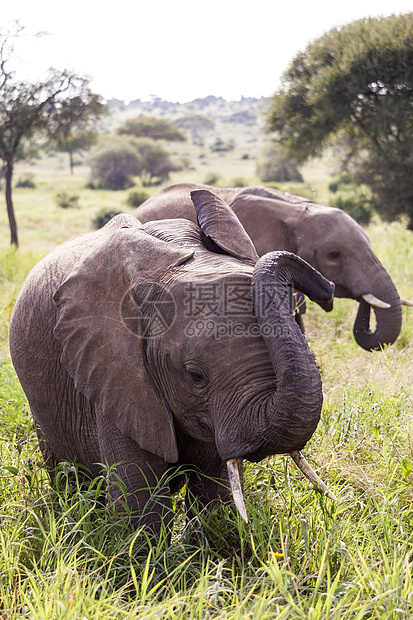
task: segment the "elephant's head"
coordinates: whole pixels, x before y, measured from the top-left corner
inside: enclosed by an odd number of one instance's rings
[[[400,298],[393,281],[372,250],[368,237],[354,219],[340,209],[325,207],[296,196],[291,196],[269,188],[255,187],[240,190],[230,203],[253,240],[259,253],[264,253],[272,247],[286,248],[300,256],[335,284],[335,296],[356,299],[360,304],[353,331],[357,343],[366,350],[379,350],[384,346],[394,343],[400,333],[402,320],[401,303],[412,304]],[[376,327],[370,331],[370,313],[372,306],[376,317]]]
[[[401,300],[392,280],[372,250],[368,237],[357,223],[342,210],[314,205],[304,217],[306,222],[305,227],[296,235],[297,253],[335,283],[335,297],[353,298],[359,302],[359,308],[353,328],[354,337],[359,345],[366,350],[380,350],[383,346],[393,344],[400,333],[402,321]],[[370,330],[370,315],[372,307],[376,318],[376,325],[373,331]]]

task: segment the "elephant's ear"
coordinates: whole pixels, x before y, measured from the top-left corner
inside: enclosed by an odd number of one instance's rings
[[[237,258],[251,261],[255,264],[258,259],[257,253],[253,243],[235,214],[231,208],[219,197],[210,191],[205,189],[199,189],[190,191],[191,198],[196,211],[199,225],[204,234],[210,239],[222,250],[226,253]]]
[[[97,416],[101,412],[118,427],[121,432],[136,441],[142,448],[159,456],[169,463],[178,460],[178,451],[172,415],[152,381],[145,367],[140,349],[140,339],[132,325],[133,321],[130,315],[130,289],[137,280],[155,279],[171,267],[181,264],[192,256],[192,252],[154,238],[147,234],[137,219],[127,216],[117,216],[108,225],[97,232],[94,241],[88,244],[79,262],[54,294],[57,312],[57,319],[54,334],[62,346],[61,361],[71,377],[77,390],[84,394],[95,407]]]

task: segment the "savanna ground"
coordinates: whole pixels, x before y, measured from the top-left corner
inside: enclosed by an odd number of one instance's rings
[[[149,550],[142,532],[129,532],[101,504],[103,477],[81,491],[76,482],[76,470],[70,465],[60,468],[57,489],[51,489],[38,449],[28,407],[10,361],[7,342],[8,322],[20,285],[33,264],[64,239],[91,229],[91,220],[102,207],[132,211],[125,204],[127,193],[86,190],[87,166],[78,166],[72,178],[67,173],[67,161],[60,155],[20,166],[15,178],[32,171],[37,188],[14,190],[21,248],[11,250],[3,196],[0,201],[0,617],[40,619],[156,618],[185,619],[243,618],[266,619],[399,619],[413,616],[413,407],[413,354],[412,343],[413,309],[403,309],[403,330],[396,344],[381,353],[367,353],[355,345],[351,332],[357,303],[339,299],[329,315],[309,302],[306,320],[307,335],[322,373],[325,397],[322,421],[305,450],[306,457],[339,499],[334,503],[316,493],[287,457],[281,456],[247,466],[245,496],[250,522],[247,526],[227,507],[207,518],[200,514],[187,530],[183,528],[182,496],[176,498],[176,522],[171,546],[162,540]],[[388,225],[376,220],[367,228],[375,252],[386,267],[403,297],[413,299],[413,236],[399,224]],[[190,153],[196,164],[176,178],[204,181],[207,173],[218,173],[221,186],[242,178],[247,184],[258,183],[254,170],[257,145],[251,135],[249,159],[242,158],[247,142],[224,157]],[[309,194],[325,205],[331,164],[324,160],[304,169],[305,185],[279,188]],[[56,205],[55,196],[60,191],[79,196],[79,208],[62,209]]]

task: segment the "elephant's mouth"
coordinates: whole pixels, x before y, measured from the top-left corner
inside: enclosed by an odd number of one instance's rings
[[[339,283],[335,283],[335,285],[334,294],[335,298],[346,298],[355,299],[355,297],[349,289],[345,286]]]
[[[242,486],[240,478],[238,458],[233,458],[228,460],[227,461],[227,465],[230,484],[235,505],[242,519],[248,524],[248,518],[243,496]],[[305,475],[321,494],[324,494],[335,502],[337,499],[311,467],[303,456],[300,451],[293,451],[289,453],[299,469]]]

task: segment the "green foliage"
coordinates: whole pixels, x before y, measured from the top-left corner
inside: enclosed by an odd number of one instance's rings
[[[132,141],[125,139],[104,141],[92,154],[89,160],[91,168],[91,181],[94,187],[105,189],[118,190],[122,190],[134,185],[132,177],[139,174],[140,170],[141,160],[138,152]]]
[[[136,208],[138,207],[149,198],[149,194],[146,191],[142,190],[134,190],[130,192],[129,192],[126,199],[126,204],[131,207]]]
[[[112,208],[102,207],[92,221],[92,227],[95,229],[99,229],[106,225],[111,219],[122,212],[116,208]]]
[[[233,139],[226,141],[218,137],[217,137],[215,141],[210,147],[211,152],[226,152],[234,150],[235,146],[235,143]]]
[[[355,172],[355,178],[358,183],[368,185],[371,190],[370,206],[386,221],[392,221],[406,218],[409,229],[413,231],[413,193],[411,179],[413,172],[413,142],[408,137],[388,146],[380,151],[371,150],[355,155],[352,159],[352,167]],[[411,128],[413,129],[413,115]]]
[[[11,315],[20,287],[31,268],[41,257],[38,253],[28,252],[22,252],[12,247],[4,251],[0,251],[0,370],[1,368],[3,351],[7,350],[8,327]],[[15,382],[13,385],[19,386],[11,369],[10,375]],[[6,393],[0,387],[0,399]],[[0,401],[0,420],[2,415]],[[1,424],[0,426],[0,438],[1,436]]]
[[[305,51],[297,55],[284,75],[283,87],[274,97],[268,120],[270,129],[278,134],[281,141],[300,161],[320,154],[331,139],[344,134],[348,140],[348,149],[343,165],[345,169],[351,161],[357,173],[356,182],[368,185],[372,193],[371,204],[384,217],[390,220],[405,213],[413,223],[413,191],[410,181],[413,174],[413,109],[411,103],[413,95],[413,12],[403,15],[358,20],[340,28],[331,30],[308,46]]]
[[[218,183],[220,176],[219,178],[219,174],[216,173],[211,171],[205,177],[203,181],[203,183],[207,184],[208,185],[214,186]]]
[[[150,185],[155,181],[159,183],[168,180],[170,172],[181,170],[181,164],[172,160],[169,153],[162,144],[150,138],[136,138],[125,136],[110,136],[102,139],[89,159],[91,167],[91,177],[92,187],[116,190],[123,190],[134,185],[133,177],[137,175],[141,180],[143,185]]]
[[[59,134],[63,121],[68,129],[80,122],[92,99],[98,105],[101,98],[90,91],[88,79],[80,77],[67,71],[50,70],[48,77],[36,83],[15,81],[13,72],[7,69],[14,50],[14,40],[21,35],[22,29],[17,23],[11,30],[0,33],[0,158],[4,165],[6,203],[11,235],[11,244],[18,246],[17,226],[12,197],[12,179],[16,162],[26,158],[33,152],[33,144],[39,135],[47,135],[51,132]],[[65,117],[65,109],[77,109],[77,116]]]
[[[263,182],[287,182],[292,181],[299,182],[303,182],[303,178],[297,167],[297,159],[288,153],[278,144],[274,141],[270,141],[263,149],[263,159],[257,165],[257,174]]]
[[[118,128],[118,134],[124,134],[131,135],[137,138],[148,138],[155,140],[177,141],[182,142],[186,140],[186,136],[178,129],[176,125],[164,119],[152,116],[139,115],[138,117],[127,120]]]
[[[172,160],[168,151],[158,142],[150,138],[136,138],[133,143],[139,154],[140,160],[138,174],[144,185],[149,185],[155,180],[160,183],[164,182],[169,178],[169,174],[174,171],[179,171],[182,167],[181,163]]]
[[[19,177],[16,182],[16,188],[31,189],[35,189],[36,185],[34,181],[34,175],[32,174],[26,174],[26,175]]]
[[[205,136],[208,132],[213,130],[215,125],[213,121],[202,115],[188,115],[176,120],[174,124],[179,128],[182,129],[190,134],[193,144],[202,145]]]
[[[329,206],[341,209],[348,213],[352,218],[362,225],[368,225],[373,215],[373,211],[370,205],[370,201],[371,195],[367,188],[355,184],[351,182],[350,177],[345,176],[337,181],[330,184],[330,191],[334,189],[333,194],[329,201]]]
[[[79,208],[79,201],[80,197],[76,194],[70,194],[64,191],[61,191],[55,195],[55,201],[57,206],[64,209],[69,208]]]
[[[70,170],[73,175],[74,165],[73,157],[74,153],[83,151],[88,149],[97,141],[97,132],[94,126],[97,120],[109,112],[106,107],[102,102],[101,97],[92,93],[88,93],[87,97],[76,96],[62,102],[58,116],[48,129],[51,143],[57,150],[69,153]]]
[[[248,184],[244,177],[240,176],[236,176],[238,177],[234,177],[231,181],[231,187],[246,187],[249,185]]]

